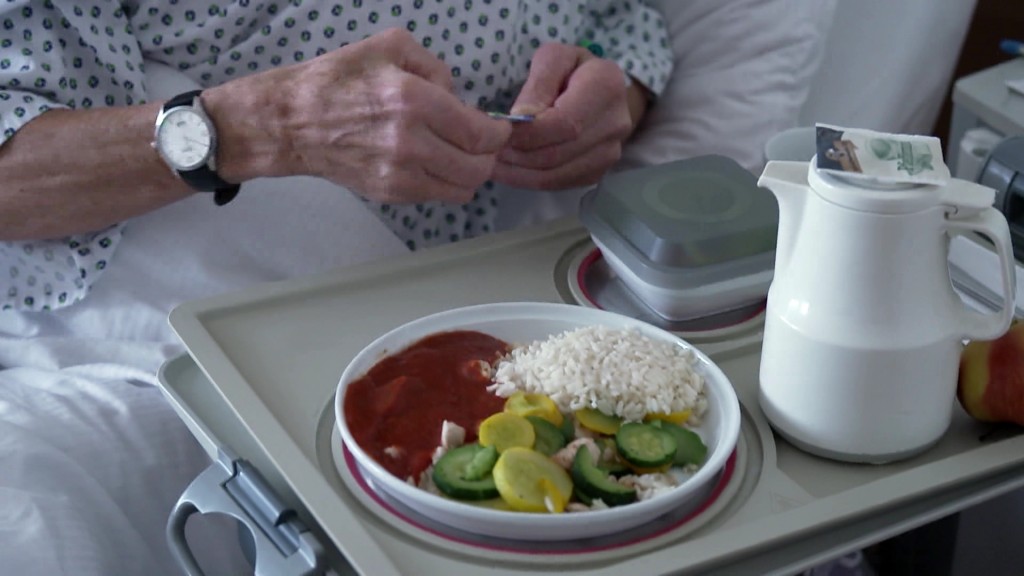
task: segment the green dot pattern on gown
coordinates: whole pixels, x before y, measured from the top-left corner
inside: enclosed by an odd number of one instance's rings
[[[33,118],[52,108],[81,109],[139,104],[147,101],[144,61],[157,61],[170,65],[206,87],[271,68],[305,61],[388,28],[404,28],[450,67],[456,91],[465,102],[474,106],[508,108],[527,75],[530,56],[543,42],[599,43],[608,57],[657,95],[664,88],[672,67],[672,56],[661,15],[639,0],[566,1],[540,0],[377,0],[318,1],[314,0],[165,0],[60,2],[55,0],[9,0],[0,4],[0,146]],[[113,257],[124,223],[100,232],[47,241],[0,243],[0,267],[8,279],[0,288],[0,309],[58,309],[82,298]],[[485,234],[492,230],[498,205],[493,185],[482,186],[465,206],[437,202],[412,206],[370,203],[373,211],[413,250]]]

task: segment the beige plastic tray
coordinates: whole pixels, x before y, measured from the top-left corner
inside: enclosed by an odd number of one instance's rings
[[[572,219],[537,228],[499,235],[315,277],[274,284],[183,305],[172,312],[170,321],[191,355],[168,362],[160,376],[165,390],[178,412],[211,454],[222,443],[257,466],[284,501],[292,505],[328,546],[336,570],[372,574],[508,574],[513,573],[678,574],[725,570],[734,573],[789,573],[1024,485],[1024,437],[979,425],[958,411],[950,430],[934,448],[912,460],[881,466],[843,464],[810,456],[775,438],[756,405],[760,326],[703,342],[691,339],[723,368],[735,386],[745,412],[736,474],[719,501],[678,530],[639,542],[568,554],[541,554],[466,544],[411,525],[383,511],[339,477],[332,462],[333,396],[339,376],[350,358],[375,337],[397,325],[436,311],[472,304],[501,301],[574,301],[564,279],[575,254],[592,248],[585,231]]]

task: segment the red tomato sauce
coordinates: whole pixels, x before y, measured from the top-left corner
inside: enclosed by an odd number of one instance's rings
[[[441,442],[442,422],[448,420],[466,429],[466,442],[476,442],[479,423],[487,417],[502,410],[505,400],[485,390],[491,382],[489,375],[481,370],[480,361],[490,365],[510,350],[509,344],[483,333],[472,331],[451,331],[428,336],[400,352],[383,358],[362,377],[350,383],[344,399],[344,414],[351,434],[359,446],[386,469],[401,479],[416,478],[430,465],[432,454]]]

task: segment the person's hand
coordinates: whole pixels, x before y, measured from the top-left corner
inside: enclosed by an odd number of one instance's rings
[[[391,30],[320,56],[308,62],[262,74],[257,81],[271,83],[276,101],[269,106],[276,134],[286,142],[286,167],[277,171],[323,177],[381,203],[408,203],[435,200],[464,203],[471,199],[475,190],[491,176],[497,156],[512,132],[510,127],[463,103],[452,93],[449,68],[421,45],[405,30]]]
[[[596,57],[585,48],[553,43],[540,46],[531,61],[529,77],[510,111],[515,114],[535,114],[536,118],[530,123],[516,124],[508,144],[499,156],[493,179],[513,186],[539,190],[560,190],[596,183],[621,157],[623,143],[633,131],[634,123],[627,100],[627,92],[622,71],[614,62]]]

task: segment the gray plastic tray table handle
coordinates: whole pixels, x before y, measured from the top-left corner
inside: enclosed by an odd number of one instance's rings
[[[170,515],[167,526],[167,537],[172,553],[188,576],[205,576],[186,541],[185,526],[188,519],[194,513],[221,513],[233,517],[247,528],[252,536],[254,544],[256,576],[316,576],[334,573],[324,569],[324,552],[322,546],[295,515],[293,511],[282,504],[264,479],[252,465],[221,450],[216,461],[195,479],[182,494]]]

